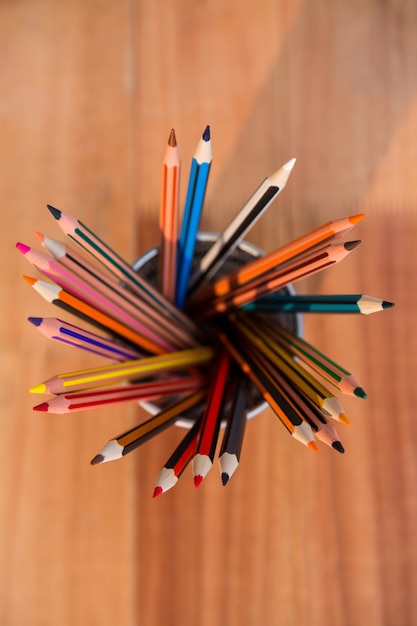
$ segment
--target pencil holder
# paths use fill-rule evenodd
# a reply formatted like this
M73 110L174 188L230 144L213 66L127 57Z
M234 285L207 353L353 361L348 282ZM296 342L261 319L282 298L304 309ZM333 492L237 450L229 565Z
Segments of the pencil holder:
M252 244L242 241L223 264L221 268L216 275L216 278L232 271L263 255L262 251ZM158 287L159 273L159 247L155 246L149 250L136 261L133 266L136 272L153 285ZM302 315L298 313L279 312L270 314L271 318L277 321L290 331L299 336L303 335ZM248 380L248 405L246 415L248 419L253 418L269 406L264 400L257 389ZM197 267L199 262L218 237L217 233L199 233L197 237L194 256L192 271ZM155 414L161 410L161 405L155 402L142 401L138 404L151 414ZM179 418L175 425L189 429L193 424L192 420L185 418ZM282 294L295 294L294 287L290 284L278 292Z

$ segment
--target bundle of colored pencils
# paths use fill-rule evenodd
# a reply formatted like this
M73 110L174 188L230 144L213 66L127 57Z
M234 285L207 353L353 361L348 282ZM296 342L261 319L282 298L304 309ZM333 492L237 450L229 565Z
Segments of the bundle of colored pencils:
M92 465L120 458L181 419L188 420L190 427L157 476L154 497L171 488L191 461L195 486L199 486L212 467L221 430L224 426L219 452L220 475L225 485L239 465L247 415L255 394L260 402L266 401L292 436L312 450L317 450L316 439L342 453L344 449L333 422L350 423L335 393L339 392L367 398L363 388L351 373L330 359L282 323L281 315L308 313L349 313L368 314L393 306L390 302L363 295L292 295L287 286L343 260L360 241L340 241L364 216L359 214L329 222L266 255L257 257L229 272L226 263L239 248L249 230L284 188L295 162L293 158L261 183L240 211L200 258L195 252L212 157L210 129L206 127L192 159L180 232L178 227L179 217L180 158L175 133L171 131L162 164L158 285L146 279L81 221L49 205L48 209L67 238L65 243L35 232L44 252L19 242L16 247L47 280L25 276L26 281L47 300L77 319L70 322L58 318L30 317L29 321L47 337L98 356L99 364L94 368L58 374L31 388L32 393L53 395L33 410L61 414L126 403L152 402L156 412L150 418L119 436L113 437L91 461Z

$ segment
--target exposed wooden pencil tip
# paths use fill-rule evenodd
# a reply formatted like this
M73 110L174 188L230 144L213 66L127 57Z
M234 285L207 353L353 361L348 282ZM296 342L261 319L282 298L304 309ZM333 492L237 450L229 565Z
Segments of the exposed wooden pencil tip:
M28 275L24 275L23 278L28 284L32 286L36 283L36 279L32 277L26 276Z
M334 441L332 444L332 448L342 454L345 452L344 448L341 442L339 441Z
M202 139L207 142L210 141L210 127L211 126L207 125L204 132L202 136Z
M97 454L90 462L91 465L94 465L102 463L104 460L104 456L101 454Z
M353 224L357 224L360 221L365 217L365 214L361 213L362 214L357 214L349 217L349 221Z
M177 146L177 142L175 133L174 129L171 129L170 135L168 141L168 145L171 147L175 147Z
M163 493L163 491L162 487L158 486L156 486L153 493L153 498L155 498Z
M349 251L353 250L355 247L361 243L361 240L355 240L353 241L345 242L344 245L345 249Z
M59 220L61 218L62 212L59 210L48 204L47 207L55 219Z

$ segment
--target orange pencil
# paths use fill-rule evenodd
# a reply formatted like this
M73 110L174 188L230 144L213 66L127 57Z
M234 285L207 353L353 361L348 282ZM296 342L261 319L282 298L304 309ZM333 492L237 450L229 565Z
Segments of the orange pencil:
M204 288L194 302L199 302L215 296L223 296L231 290L247 283L283 263L317 247L325 242L332 241L345 235L363 218L365 214L359 214L331 221L279 248L266 255L262 256L215 280L213 284Z
M160 214L160 229L161 235L159 271L160 269L160 287L163 294L172 302L175 301L176 283L177 254L179 193L180 171L180 157L174 130L172 128L169 138L162 165L161 195Z

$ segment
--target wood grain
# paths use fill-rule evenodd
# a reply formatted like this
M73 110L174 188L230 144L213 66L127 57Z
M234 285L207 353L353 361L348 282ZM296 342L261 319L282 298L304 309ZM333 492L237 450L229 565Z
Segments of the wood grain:
M299 626L412 626L417 623L417 519L416 408L417 341L413 326L416 307L417 163L417 5L411 1L290 0L177 2L141 0L60 3L30 0L0 3L0 75L1 97L0 216L3 304L1 315L0 385L2 448L0 464L0 626L98 625ZM367 217L354 231L362 243L343 264L299 284L299 292L361 292L394 301L396 308L370 317L305 316L305 338L356 374L370 397L366 400L342 398L352 426L338 428L347 452L343 457L324 447L316 455L290 438L270 410L248 423L239 471L224 489L215 467L197 491L188 470L175 488L154 501L151 497L156 475L183 433L178 429L167 432L118 463L92 467L88 463L106 441L146 417L140 408L105 409L66 418L33 413L28 388L52 374L80 367L80 355L45 340L25 321L28 315L54 314L19 278L30 271L14 248L16 240L32 244L32 229L60 238L45 206L48 202L79 217L130 261L158 242L160 166L169 131L174 126L182 156L183 200L191 155L206 124L211 124L214 156L202 227L220 231L263 179L294 155L298 160L285 191L247 238L267 251L330 219L364 211Z

